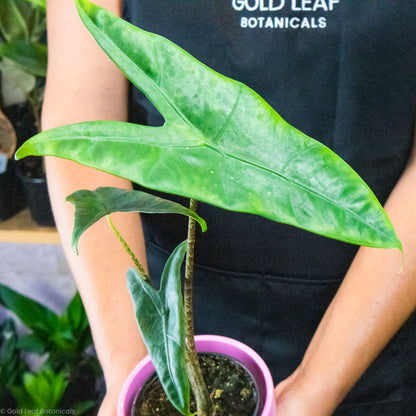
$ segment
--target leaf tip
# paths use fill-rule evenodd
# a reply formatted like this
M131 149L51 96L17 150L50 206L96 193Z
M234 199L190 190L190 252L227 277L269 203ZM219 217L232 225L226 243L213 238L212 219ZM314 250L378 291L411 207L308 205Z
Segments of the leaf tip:
M78 256L79 254L78 245L78 241L73 241L71 245L73 253Z
M15 152L14 157L14 158L16 161L20 160L26 156L24 149L24 144Z
M203 218L199 217L200 218L199 222L201 229L202 232L206 232L207 230L207 226L206 222Z

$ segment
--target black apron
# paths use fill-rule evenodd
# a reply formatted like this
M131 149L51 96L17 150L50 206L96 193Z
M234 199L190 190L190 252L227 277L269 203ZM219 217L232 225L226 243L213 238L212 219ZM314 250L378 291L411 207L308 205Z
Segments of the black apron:
M416 6L414 1L374 0L308 0L126 0L124 6L125 18L139 27L165 36L217 71L243 82L255 90L289 123L333 149L356 170L384 203L405 167L413 142L416 89ZM355 246L324 238L287 225L277 224L253 215L228 212L201 203L197 211L208 223L208 232L197 235L195 282L195 325L197 333L212 333L234 337L250 345L263 357L270 368L276 383L288 376L297 367L322 316L340 284L357 250ZM335 414L339 416L408 415L416 414L412 404L416 402L416 316L412 316L353 389ZM158 277L169 254L178 243L186 238L186 220L178 217L143 215L150 271L152 277ZM131 120L152 125L162 125L162 117L137 89L133 89L130 104Z

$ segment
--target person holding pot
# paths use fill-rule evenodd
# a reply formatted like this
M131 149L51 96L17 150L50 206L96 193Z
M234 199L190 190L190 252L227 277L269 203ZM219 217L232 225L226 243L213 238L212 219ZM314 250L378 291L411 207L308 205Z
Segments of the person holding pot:
M226 212L201 203L199 213L207 222L211 231L197 238L195 280L195 332L232 336L254 348L265 360L274 376L278 416L301 416L410 414L416 399L416 315L416 215L414 127L416 89L415 74L416 8L409 2L294 1L290 2L211 1L132 1L101 0L96 2L144 29L166 36L210 67L253 88L291 124L332 148L361 175L384 205L404 246L404 262L397 250L358 248L246 214ZM123 276L131 262L105 222L99 221L80 242L80 255L75 257L70 248L73 219L72 205L64 203L66 196L79 189L112 186L132 188L127 181L62 160L47 158L48 180L55 218L67 256L90 319L95 344L108 388L99 415L114 415L120 389L129 372L146 353L135 323L133 309ZM132 88L84 28L71 1L48 0L49 63L42 121L43 129L88 120L128 120L155 125L164 124L160 115L139 91ZM180 219L123 214L114 218L115 224L152 276L159 276L167 255L183 237L184 227ZM217 238L224 229L228 238Z

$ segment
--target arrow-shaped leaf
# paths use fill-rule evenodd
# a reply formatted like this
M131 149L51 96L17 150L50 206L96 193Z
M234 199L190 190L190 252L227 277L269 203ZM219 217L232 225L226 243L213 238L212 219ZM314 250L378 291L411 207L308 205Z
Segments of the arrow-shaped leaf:
M136 86L142 90L165 118L166 122L163 127L149 127L113 122L93 122L63 127L43 133L25 144L16 154L20 158L29 155L52 155L70 159L130 179L147 187L196 199L227 209L257 214L273 220L293 225L319 234L352 243L377 247L402 247L386 214L372 192L352 169L328 148L289 125L256 93L245 85L225 77L208 68L167 39L141 30L86 0L77 0L80 16L99 44Z
M137 271L133 268L128 271L127 276L128 288L132 297L135 309L136 319L153 364L166 393L173 405L184 415L190 415L189 406L190 389L185 364L185 322L181 290L181 279L180 270L186 250L186 240L176 248L166 263L161 280L160 290L157 291L144 281Z
M110 187L100 187L94 191L84 190L78 191L68 196L67 200L75 205L75 222L72 239L72 246L75 252L77 248L78 241L83 232L101 218L114 212L137 212L155 214L155 213L162 214L164 213L185 215L193 218L201 224L202 231L206 231L206 224L204 220L192 211L179 204L144 192L133 190L127 190Z

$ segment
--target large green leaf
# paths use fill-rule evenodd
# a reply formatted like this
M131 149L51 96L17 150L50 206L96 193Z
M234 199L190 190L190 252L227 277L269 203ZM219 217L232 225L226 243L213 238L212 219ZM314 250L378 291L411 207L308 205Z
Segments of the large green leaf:
M289 125L256 93L245 85L225 77L208 68L167 39L139 29L86 0L77 0L80 15L84 23L100 45L135 85L143 91L164 117L166 122L162 127L148 127L116 122L93 122L63 127L45 132L26 143L17 153L18 158L30 155L52 155L70 159L130 179L147 187L193 198L227 209L257 214L276 221L289 224L326 236L352 243L377 247L402 247L386 214L371 191L354 171L328 148Z
M154 214L171 213L185 215L193 218L200 223L203 232L206 230L206 224L204 220L192 211L176 203L144 192L133 190L127 190L110 187L101 187L94 191L84 190L78 191L68 196L67 200L75 205L75 221L72 239L72 247L77 253L77 247L78 241L83 232L101 218L114 212L137 212Z
M150 355L153 364L166 393L173 405L184 415L189 415L189 403L190 391L185 362L185 332L184 328L185 322L181 290L181 279L180 270L186 250L186 240L177 247L167 261L162 275L160 289L156 290L146 283L135 269L130 269L127 274L128 287L134 303L136 317L142 336Z

